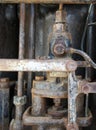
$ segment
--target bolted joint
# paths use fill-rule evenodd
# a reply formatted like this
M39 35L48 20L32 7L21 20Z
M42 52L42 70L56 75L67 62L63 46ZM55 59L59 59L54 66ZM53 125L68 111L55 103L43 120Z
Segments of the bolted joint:
M14 96L14 101L13 101L16 106L21 105L22 107L25 103L26 105L26 96L18 97L19 96Z
M61 44L57 44L54 46L54 50L53 51L55 55L63 55L65 52L66 47L62 44L60 43Z

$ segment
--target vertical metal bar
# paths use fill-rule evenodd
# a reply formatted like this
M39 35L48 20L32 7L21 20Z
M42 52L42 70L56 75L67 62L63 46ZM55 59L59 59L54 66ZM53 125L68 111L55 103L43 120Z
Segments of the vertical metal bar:
M93 4L91 3L89 7L88 14L86 21L84 30L83 35L81 41L81 50L84 51L84 44L86 33L88 25L89 18Z
M4 79L0 79L0 130L8 130L9 122L9 79L7 78L2 78Z
M24 43L25 39L24 36L25 38L25 4L21 3L23 4L20 4L20 28L19 33L20 31L19 38L19 59L24 59L24 47L25 41ZM22 88L23 84L23 72L18 72L18 87L17 94L18 96L22 96L23 93L23 89L22 91L23 87Z
M35 33L35 5L31 4L30 7L30 12L29 27L29 35L28 38L29 38L28 42L29 40L28 45L28 58L30 59L34 59L35 57L35 44L34 40L36 39L34 39ZM31 94L32 80L32 72L28 72L28 85L27 90L28 104L29 106L31 103Z
M70 129L78 130L79 129L77 124L76 121L77 118L76 113L76 97L78 92L77 81L74 73L69 73L68 80L68 121L67 130L72 130Z
M86 46L87 49L86 50L88 55L95 61L96 61L95 54L95 48L96 46L94 41L96 40L95 34L96 28L93 24L93 26L88 26L87 24L87 41L86 39L87 43L87 48ZM95 79L95 73L96 71L92 68L86 68L86 76L85 74L86 78L85 76L86 80L91 81ZM92 22L96 21L96 15L95 17L96 10L96 6L93 4L91 8L91 11L88 19L88 23L92 23ZM85 115L87 118L88 114L88 104L89 94L87 94L86 97L85 111Z
M45 113L46 109L46 106L45 99L41 97L37 96L36 97L33 93L32 96L32 107L33 105L32 110L32 115L35 116L41 116ZM32 126L32 130L44 130L45 129L44 126L40 126L42 125L38 126Z
M96 62L95 54L95 50L96 46L94 41L96 40L95 34L96 28L96 26L94 25L92 26L87 26L87 41L86 39L87 45L86 50L87 54L91 57L89 58L92 58L94 62L95 61ZM95 79L95 73L96 71L92 68L86 68L86 79L90 81L91 81ZM96 10L96 6L94 5L93 4L91 11L89 19L88 18L88 23L91 23L96 21L96 14L95 16Z
M89 116L88 115L88 102L89 94L86 95L86 99L85 110L85 117Z
M68 121L69 123L73 123L76 122L76 93L77 93L76 89L77 85L76 87L77 83L78 82L74 82L74 78L72 73L69 74L68 83L68 115L69 113L68 117Z
M59 10L63 10L63 4L61 4L63 3L59 4Z
M24 40L25 34L25 29L24 31L25 25L25 5L26 4L22 3L20 5L20 25L19 29L20 27L19 34L19 59L24 59L24 45L25 41L24 43L25 38ZM23 93L23 72L18 72L18 82L17 95L18 97L22 97ZM16 121L18 122L19 121L20 126L16 127L16 130L21 130L22 128L22 122L20 122L22 119L22 114L23 108L22 110L22 105L17 105L16 108Z

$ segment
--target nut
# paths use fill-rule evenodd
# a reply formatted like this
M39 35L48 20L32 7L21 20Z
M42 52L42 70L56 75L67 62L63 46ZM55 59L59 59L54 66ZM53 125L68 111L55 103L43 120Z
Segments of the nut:
M75 71L77 69L77 65L75 61L71 61L67 63L66 67L68 71Z
M63 55L65 52L65 46L63 44L59 43L60 44L56 44L54 47L54 51L53 49L54 54L60 56L58 55Z

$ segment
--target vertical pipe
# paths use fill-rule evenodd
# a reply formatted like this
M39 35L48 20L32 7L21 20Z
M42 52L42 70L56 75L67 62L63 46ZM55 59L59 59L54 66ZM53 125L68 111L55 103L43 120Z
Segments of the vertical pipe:
M9 79L5 78L1 79L0 80L0 130L8 130L9 126Z
M34 59L35 57L35 44L34 40L35 32L35 7L32 3L30 6L30 13L29 24L29 28L28 43L28 58L30 59ZM31 91L32 83L32 79L33 75L32 77L32 72L28 72L28 82L27 93L28 101L28 105L31 105Z
M25 38L25 4L21 3L23 4L20 4L20 28L19 33L20 31L19 36L19 59L24 59L24 47L25 41L24 43L25 39L24 36ZM22 88L23 84L23 72L18 72L18 87L17 94L18 96L22 96L23 92L23 89L22 91L23 87Z
M67 130L75 129L73 130L79 130L78 125L76 122L77 117L76 112L76 95L78 90L77 89L77 81L75 75L75 73L74 72L70 73L69 72L68 81L68 119Z
M43 98L39 96L32 94L32 107L33 105L32 110L32 115L35 116L40 116L44 115L46 111L46 107L45 98Z
M95 63L96 61L96 42L95 44L96 38L96 25L91 25L91 23L96 22L96 4L93 4L91 12L89 19L89 25L87 31L87 41L86 39L87 43L87 51L86 49L88 56L89 54L90 58L92 58ZM89 97L89 103L88 105L88 101L87 100L86 111L87 116L88 114L87 115L88 111L87 106L89 105L93 113L95 114L93 115L96 115L96 110L95 112L96 106L96 94L90 94ZM96 80L96 70L95 70L92 68L87 68L86 70L86 74L87 80L92 81ZM92 117L96 117L96 116L94 116ZM96 129L95 127L94 129Z
M96 62L96 57L95 59L96 55L95 57L96 48L95 50L96 46L95 44L96 38L96 25L92 25L94 26L88 26L87 33L87 50L86 50L88 55ZM87 68L86 71L86 76L87 80L91 81L94 80L95 76L95 70L92 68ZM89 19L89 23L95 22L96 20L96 14L95 16L96 12L96 5L93 5L91 11Z
M25 38L24 40L25 34L25 29L24 31L25 25L25 5L26 4L22 3L20 5L20 20L19 35L19 59L23 59L24 57L24 42ZM22 105L16 105L16 114L15 121L13 127L13 129L11 130L22 130L22 115L23 109ZM23 95L23 72L18 72L18 82L17 95L18 97L22 97Z
M32 110L32 115L35 116L41 116L45 114L46 110L46 106L45 99L39 96L34 96L36 95L32 94L32 107L33 105ZM41 125L39 126L32 126L32 130L45 130L45 128L42 124L42 127Z
M59 4L59 10L63 10L63 4L61 4L63 3Z

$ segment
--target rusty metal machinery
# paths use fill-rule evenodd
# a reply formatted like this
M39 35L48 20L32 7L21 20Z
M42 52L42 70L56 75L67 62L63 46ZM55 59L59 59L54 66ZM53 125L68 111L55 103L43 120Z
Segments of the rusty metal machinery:
M59 130L65 130L63 129L72 130L78 130L82 127L86 127L90 125L92 120L92 115L89 109L86 116L85 113L86 108L84 108L84 94L87 94L91 92L95 93L92 90L94 89L95 83L88 83L84 80L80 80L80 78L76 76L75 72L77 68L78 64L75 62L71 61L72 59L71 57L73 53L76 53L82 55L85 59L88 64L93 66L95 69L95 65L93 62L84 52L71 48L71 36L67 29L66 18L66 11L63 11L63 6L64 5L60 4L59 9L56 13L56 18L55 23L53 26L53 31L50 35L48 39L49 47L49 56L52 60L54 59L58 61L68 60L68 63L66 67L68 71L64 71L62 72L57 70L53 71L50 71L46 73L46 80L43 79L45 78L41 76L37 76L33 83L32 94L32 107L28 108L24 114L23 117L23 121L24 125L34 126L32 128L35 130L54 130L52 129ZM51 106L48 106L47 100L50 99L54 102ZM50 69L50 65L49 63L49 67ZM61 68L60 65L59 68ZM66 102L67 100L68 104ZM53 65L54 67L54 62Z
M14 104L16 109L15 112L15 118L11 121L10 126L10 130L24 130L24 126L31 126L31 130L82 130L83 127L87 127L91 125L93 116L88 106L88 93L96 93L96 82L89 82L85 79L80 76L76 75L76 70L81 67L86 68L92 67L96 70L96 65L90 57L84 52L80 50L72 48L72 39L71 35L68 30L68 27L66 19L66 11L63 7L63 3L81 3L85 4L90 2L90 0L81 1L77 0L78 1L72 0L67 1L62 0L60 1L46 0L46 3L55 3L53 2L60 3L59 8L56 12L55 21L53 27L53 29L48 38L47 43L49 46L49 53L47 57L42 57L35 59L24 59L25 33L25 4L23 3L20 4L20 20L19 43L19 59L0 59L0 71L5 72L3 71L10 72L18 72L17 94L14 98ZM29 72L29 81L30 79L30 72L35 72L36 74L35 78L33 82L31 91L32 105L28 107L26 111L24 110L24 106L27 100L26 95L23 94L24 78L24 72ZM2 91L2 87L7 94L9 91L8 87L9 83L9 79L0 79L0 91ZM79 55L83 57L84 61L77 61L72 58L73 54ZM45 0L35 0L37 1L31 0L26 1L26 3L31 3L29 2L38 3L45 3ZM9 2L17 3L20 2L25 2L18 0L16 2L11 0L10 1L2 0L0 3ZM96 1L91 1L92 3ZM7 98L6 100L8 100L8 96ZM33 27L32 28L34 31ZM30 82L29 85L30 87ZM33 40L34 43L34 39Z

